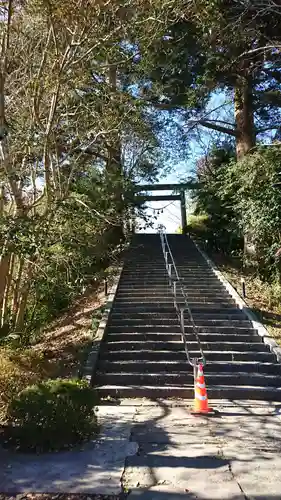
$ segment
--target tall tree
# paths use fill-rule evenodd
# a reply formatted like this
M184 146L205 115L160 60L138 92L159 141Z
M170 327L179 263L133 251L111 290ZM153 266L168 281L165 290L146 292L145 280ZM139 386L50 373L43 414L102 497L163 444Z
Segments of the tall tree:
M255 146L257 135L268 131L280 129L281 81L281 8L276 3L276 13L273 17L271 9L265 9L261 2L234 2L230 0L194 0L183 5L181 19L172 25L156 40L151 43L149 58L144 56L139 66L139 71L142 78L140 93L158 109L180 110L182 119L186 119L188 127L202 126L235 137L237 157L240 158ZM214 118L209 107L211 98L216 91L223 91L232 104L233 115L229 121L219 116Z
M158 29L159 17L165 18L165 3L139 0L132 1L56 0L5 0L0 5L0 207L1 212L0 229L0 328L7 322L19 332L24 326L31 293L40 273L44 273L55 244L52 233L57 235L59 244L63 245L64 229L71 230L65 219L78 220L73 215L78 205L91 214L96 214L92 224L100 238L99 230L107 235L111 229L117 227L123 214L121 205L123 184L122 149L123 136L131 133L132 141L144 135L140 130L146 128L140 107L119 84L122 67L128 64L132 56L126 49L127 44L134 44L137 37L145 47ZM101 173L97 178L106 186L94 192L103 199L96 199L96 208L93 199L80 198L73 186L79 179L88 178L91 167ZM67 267L66 274L70 275L69 262L63 254L57 268ZM58 213L62 213L63 221L55 233L53 222ZM57 279L55 265L52 269L52 282ZM96 216L107 223L97 225ZM85 221L88 230L88 217Z

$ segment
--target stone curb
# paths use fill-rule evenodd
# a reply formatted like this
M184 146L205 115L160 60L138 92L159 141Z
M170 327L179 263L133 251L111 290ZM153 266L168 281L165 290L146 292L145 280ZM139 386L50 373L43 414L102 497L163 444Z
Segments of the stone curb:
M193 239L193 241L196 247L200 253L209 265L214 273L221 282L240 308L246 315L251 322L255 330L257 330L259 336L262 337L264 343L269 346L271 351L275 354L279 363L281 362L281 348L271 336L269 332L263 324L262 324L254 313L225 277L221 271L219 271L215 264L207 255L198 245Z
M106 305L95 336L93 340L92 346L84 366L82 378L91 384L96 368L100 348L106 329L107 324L111 313L112 307L115 297L120 279L123 267L120 267L116 269L118 271L113 284L110 288L107 299Z

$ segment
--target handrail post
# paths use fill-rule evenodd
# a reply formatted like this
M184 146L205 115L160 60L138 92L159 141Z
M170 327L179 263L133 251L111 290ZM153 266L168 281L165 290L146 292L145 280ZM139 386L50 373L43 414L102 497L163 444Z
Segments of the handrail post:
M185 331L184 316L184 309L182 306L180 309L180 318L182 331L183 335Z
M196 358L192 359L192 360L194 375L194 386L196 386L196 383L198 371L198 362L197 358Z
M169 282L170 286L172 286L172 264L170 264L172 263L168 264L168 268Z
M177 282L175 281L173 281L173 288L174 302L174 306L177 310Z
M172 264L170 264L172 263L168 264L168 272L171 279L172 276Z

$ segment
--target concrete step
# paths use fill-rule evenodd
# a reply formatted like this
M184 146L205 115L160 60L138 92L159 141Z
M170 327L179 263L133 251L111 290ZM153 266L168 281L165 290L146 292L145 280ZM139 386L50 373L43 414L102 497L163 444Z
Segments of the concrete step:
M129 293L134 292L149 292L151 291L156 292L167 291L169 294L171 290L168 280L161 285L156 284L152 282L145 284L140 285L133 282L129 283L124 280L124 282L120 281L118 288L118 292L125 291ZM189 287L185 285L183 286L183 290L189 293L196 295L208 295L213 296L223 294L229 296L226 291L222 286L218 284L217 286L211 286L213 287L205 286L191 286Z
M167 270L164 268L163 270L155 272L154 270L150 269L143 271L136 271L133 267L130 271L122 270L122 279L126 279L135 281L144 280L161 280L167 277ZM184 282L187 281L194 281L213 282L217 282L218 279L214 273L210 272L209 273L205 272L196 273L191 271L178 271L180 279ZM172 268L172 277L176 278L175 274Z
M127 297L117 296L115 300L115 305L121 306L123 305L126 307L135 305L139 306L144 307L148 304L152 307L158 307L159 305L167 307L174 306L174 299L172 295L169 297L133 297L135 296ZM197 309L211 309L215 311L219 311L226 308L231 309L238 309L234 301L218 301L202 300L198 299L197 301L192 297L177 297L177 305L184 305L186 300L190 308Z
M113 341L112 343L109 337L107 343L108 350L112 351L119 350L125 350L132 351L145 349L152 350L157 350L161 351L166 350L183 350L183 343L180 341L152 341L146 340L145 342L137 341ZM227 351L238 351L268 352L269 347L261 342L254 343L256 342L247 343L239 342L201 342L201 346L206 355L208 350ZM198 343L189 341L188 344L188 349L191 351L198 351Z
M161 325L161 329L158 325L136 326L128 326L130 325L119 326L111 325L108 329L108 334L127 333L168 333L177 334L181 332L180 325L178 324L174 326L168 325ZM199 334L203 334L210 333L222 335L234 334L235 335L257 335L257 330L250 328L242 328L209 326L199 327L198 326L197 330ZM193 326L185 326L185 334L191 334L193 331Z
M103 344L100 355L100 360L116 361L135 360L144 362L149 361L166 361L182 361L186 362L186 355L183 348L180 350L169 350L169 349L154 351L149 350L148 348L139 350L109 350L107 344ZM252 362L259 362L276 363L276 357L270 352L232 351L225 351L210 349L207 354L207 363L215 361L228 362L241 362L245 361ZM192 358L198 356L198 351L190 350L189 353Z
M142 267L137 267L135 262L131 262L130 266L122 268L122 274L126 277L134 279L135 277L140 278L144 276L149 277L150 273L154 276L160 278L168 274L164 260L163 258L162 265L159 264L157 267L154 267L153 256L151 256L148 262L144 263ZM191 276L203 278L206 277L206 279L210 278L214 278L218 279L216 275L210 268L206 269L206 268L201 269L189 268L186 266L180 266L176 263L177 272L180 280L182 276L187 277ZM176 275L175 269L171 266L172 275Z
M105 372L128 373L132 372L147 373L176 372L186 371L189 367L187 361L154 361L150 360L142 361L131 360L109 361L105 360L101 362L99 367L101 372ZM251 374L256 373L268 374L281 376L281 364L277 363L242 361L244 362L235 361L233 362L217 361L207 363L205 370L208 374L213 373L235 373L239 372Z
M159 290L161 291L153 290L141 290L137 291L133 289L124 291L122 289L118 289L118 293L116 299L122 298L123 299L136 299L141 300L149 298L152 301L165 298L173 298L173 291L169 288L166 290ZM220 303L222 302L232 304L236 302L227 294L215 294L211 293L201 294L192 292L194 293L187 295L194 302L205 302ZM179 298L181 297L180 291L178 294Z
M158 280L162 280L165 278L169 278L168 272L165 268L155 274L150 264L147 269L136 272L135 267L132 266L132 269L127 271L123 269L121 273L121 278L126 279L129 281L134 281L137 277L137 281L143 279L147 280L152 277ZM200 273L192 273L192 271L185 271L187 272L178 271L178 278L176 278L176 275L172 267L172 276L176 281L185 282L186 279L190 279L194 280L198 279L202 281L208 280L215 281L220 285L223 286L221 282L213 272L208 274L204 272Z
M130 278L122 275L120 279L120 284L132 285L136 287L140 287L151 284L161 286L167 286L169 283L169 279L168 274L163 274L163 277L153 277L149 274L147 277L143 276L139 278L134 277ZM187 278L181 279L181 283L184 287L191 288L201 288L201 286L204 288L210 288L213 286L218 289L221 285L217 278L209 279ZM173 276L172 279L173 282Z
M160 303L152 302L148 304L143 303L143 304L138 303L130 305L130 303L122 304L118 302L114 302L112 310L114 314L118 314L128 318L137 316L149 319L161 317L166 319L176 316L176 309L173 302L167 306ZM210 315L233 315L237 318L247 318L246 314L238 307L236 307L231 304L226 304L226 307L221 308L217 306L208 307L203 303L195 307L190 307L189 302L187 304L192 311L193 315L202 315L203 318L210 317ZM184 310L188 312L187 305Z
M129 313L138 310L150 313L157 312L160 308L162 312L176 311L174 300L172 298L155 301L152 299L146 301L140 300L128 299L116 299L114 303L114 310L124 309ZM187 307L191 310L193 314L217 314L226 315L233 314L245 317L243 312L239 307L235 307L235 304L227 303L222 303L200 302L196 302L186 299L187 300L182 299L177 301L178 307L184 307L187 311Z
M132 266L123 267L122 272L124 276L129 276L133 278L136 276L138 277L145 276L149 276L150 274L154 276L161 276L167 272L165 265L156 267L149 265L139 268L134 264L130 265ZM191 276L198 277L202 278L207 277L213 278L214 276L217 280L216 274L208 267L198 267L180 266L176 265L179 277L186 276ZM172 266L172 273L174 270Z
M130 295L133 293L134 295L141 296L148 294L155 295L159 296L168 295L173 292L172 286L167 282L165 287L161 286L159 287L152 282L147 288L139 287L137 286L128 288L120 282L118 289L118 293L125 295ZM231 296L224 290L220 288L217 292L212 289L208 287L204 293L201 292L201 286L198 292L195 286L189 293L196 296L208 296L212 297L223 298L227 297L232 300ZM182 294L181 289L185 291L185 289L189 287L177 285L178 287L178 295Z
M194 389L193 385L183 387L181 386L170 386L158 387L153 385L149 386L132 386L104 385L97 388L98 393L101 398L106 397L118 398L122 399L129 398L148 398L152 400L159 399L175 398L190 399L194 399ZM208 387L208 399L229 399L236 400L243 399L245 400L250 399L281 402L281 390L276 388L269 387L246 386L242 387L236 386L221 386L217 387Z
M111 342L120 341L144 341L181 341L181 333L155 332L135 332L131 333L127 332L117 333L108 332L107 336L107 340ZM246 335L238 334L230 334L200 333L200 341L209 343L216 342L261 342L261 338L256 335L250 334ZM194 332L189 334L185 334L185 337L188 343L189 342L195 339Z
M127 276L134 277L140 277L144 275L149 275L149 273L156 276L162 276L163 273L167 273L166 264L165 266L164 258L161 265L154 266L154 263L151 262L152 256L149 261L139 268L133 261L130 266L123 266L122 273ZM218 279L216 275L210 267L201 267L197 268L186 265L179 266L176 262L176 266L179 277L184 276L193 276L202 278L213 278ZM172 273L176 272L172 264L171 269Z
M135 313L147 313L153 316L156 312L163 314L173 315L177 312L173 303L169 304L156 303L144 304L138 303L134 304L130 303L126 303L126 304L115 301L113 305L112 311L117 313L122 311L126 312L129 316ZM204 313L206 318L211 319L215 319L217 315L219 318L226 319L230 319L235 316L245 317L244 313L238 308L234 308L229 306L219 308L212 306L209 307L204 305L203 302L200 306L188 302L188 304L192 312L193 317L200 317L204 318ZM187 312L186 315L187 318Z
M168 281L159 286L153 282L144 284L130 284L124 282L124 285L121 281L118 288L118 293L125 291L129 293L149 292L155 293L160 291L164 291L168 294L172 293L172 289ZM226 294L223 289L219 286L203 286L195 285L190 287L186 286L182 286L183 290L188 296L207 296L214 297L218 295L224 294L224 297L230 298L229 294Z
M191 366L187 365L186 370L179 372L136 373L132 371L131 373L107 372L98 372L95 376L95 385L103 384L132 385L154 385L159 386L166 385L170 386L177 385L191 385L194 381L193 370ZM237 385L242 386L247 386L247 385L263 387L281 387L281 377L274 375L238 372L230 373L209 373L205 369L205 378L207 387L214 387L222 385L229 386Z
M110 322L110 326L145 326L156 325L160 327L165 325L169 325L178 326L179 322L178 318L174 314L174 317L168 318L138 318L140 317L132 318L128 318L120 316L116 316L113 312ZM193 316L195 323L197 327L206 327L212 326L223 327L231 327L238 328L242 327L247 328L251 328L252 324L249 320L239 319L234 319L233 317L229 316L223 319L218 318L202 318ZM190 326L190 323L186 317L185 319L185 325L186 327Z

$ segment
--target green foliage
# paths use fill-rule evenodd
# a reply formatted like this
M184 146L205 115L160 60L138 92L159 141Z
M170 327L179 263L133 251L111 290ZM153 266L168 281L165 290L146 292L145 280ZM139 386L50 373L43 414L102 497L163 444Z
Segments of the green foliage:
M8 420L11 425L10 445L16 445L18 449L28 451L34 450L39 451L63 449L74 445L90 437L97 428L94 406L98 403L96 394L85 381L56 379L29 386L20 392L10 403L7 413Z
M193 192L195 197L196 206L194 215L203 217L204 221L204 232L197 232L197 236L204 236L204 240L210 248L225 253L229 253L237 251L242 248L242 235L241 230L238 225L237 216L234 207L234 203L235 188L230 190L230 186L226 179L229 163L232 156L231 151L218 149L214 149L208 157L198 162L197 170L198 174L198 185Z
M100 278L106 268L120 249L116 241L110 239L110 232L115 226L118 220L114 206L108 195L108 186L105 181L103 174L99 173L92 167L91 172L85 172L83 176L74 180L69 198L54 205L46 216L40 216L20 217L16 219L5 218L6 223L0 229L0 239L7 235L7 248L19 259L27 259L32 262L32 272L28 281L29 287L29 292L24 315L24 321L19 330L15 328L12 310L8 310L6 323L2 329L4 343L6 339L11 344L13 339L7 335L12 332L20 335L20 343L28 344L47 323L69 305L71 301L84 292L89 282ZM7 232L6 227L11 228Z
M32 384L44 377L48 379L51 375L52 364L47 361L40 353L35 351L30 348L25 350L23 349L16 349L1 346L0 355L0 420L6 420L6 413L9 402L15 397L27 386Z
M209 218L208 214L199 214L197 215L191 215L188 217L187 224L188 232L194 235L199 236L203 236L207 234L208 230L208 226Z
M281 298L281 286L280 279L275 279L271 284L271 286L267 288L266 293L266 297L268 302L269 308L280 308ZM280 335L280 329L279 331L279 337Z
M281 223L281 195L280 191L274 187L274 183L278 180L278 176L281 171L281 150L277 147L271 148L261 148L251 155L247 155L243 160L237 163L233 162L230 164L228 174L226 177L225 182L227 189L232 189L235 194L235 210L237 214L239 226L245 235L249 235L249 239L255 250L252 260L257 267L261 275L267 276L271 276L278 273L278 268L275 258L275 254L281 245L281 235L280 231Z
M232 159L225 163L212 162L212 158L209 158L209 168L204 170L201 163L198 175L200 182L195 194L196 205L195 214L200 215L208 215L206 236L212 248L227 253L243 249L243 237L246 236L250 251L245 252L245 263L256 267L261 277L276 279L280 278L279 263L274 256L281 245L281 192L273 186L278 181L281 170L281 150L277 147L265 148L261 147L238 162Z

